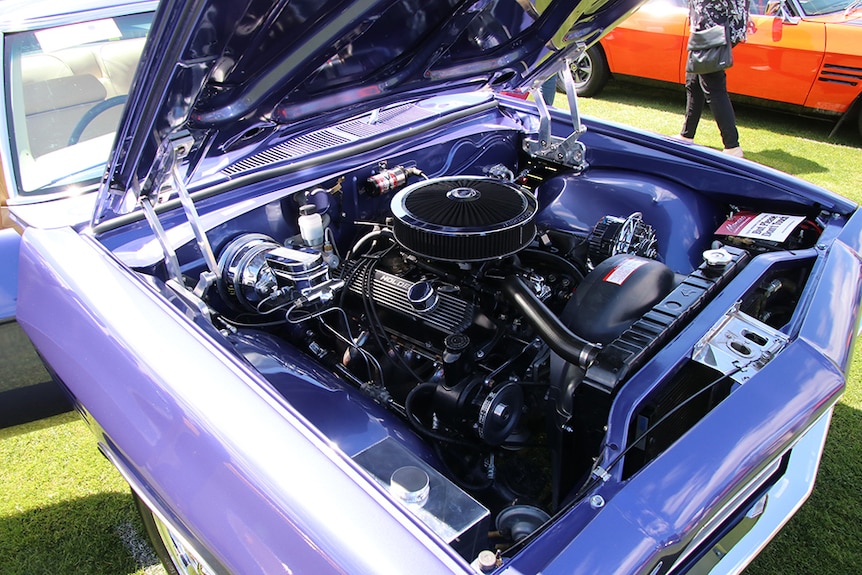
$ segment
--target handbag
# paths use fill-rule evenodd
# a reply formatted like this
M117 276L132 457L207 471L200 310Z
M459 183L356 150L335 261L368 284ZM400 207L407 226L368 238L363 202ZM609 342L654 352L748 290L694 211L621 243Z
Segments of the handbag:
M729 27L725 25L715 25L704 30L698 31L691 31L688 42L688 56L686 68L687 72L697 74L708 74L729 68L733 65L732 46L730 40Z

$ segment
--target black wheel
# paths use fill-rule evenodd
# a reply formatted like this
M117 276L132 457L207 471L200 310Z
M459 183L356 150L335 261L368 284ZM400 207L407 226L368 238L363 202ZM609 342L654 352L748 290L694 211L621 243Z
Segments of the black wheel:
M77 144L86 127L100 114L113 107L121 105L127 101L128 95L121 95L112 97L100 102L87 111L76 124L72 131L67 144L69 146Z
M606 59L600 44L595 44L584 52L578 60L572 63L571 69L578 97L590 97L597 95L605 86L610 78L610 74ZM557 78L557 91L565 94L565 84L561 77Z
M148 536L153 547L168 575L208 575L213 573L198 556L178 534L155 514L150 509L136 493L132 491L135 502Z

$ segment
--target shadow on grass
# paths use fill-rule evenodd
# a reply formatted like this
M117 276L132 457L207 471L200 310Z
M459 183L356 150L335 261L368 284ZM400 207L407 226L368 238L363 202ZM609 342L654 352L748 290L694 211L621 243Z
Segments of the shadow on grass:
M105 493L65 502L15 515L0 518L0 573L36 575L82 575L113 575L133 573L141 568L158 563L155 555L146 542L143 529L130 494Z
M49 416L13 426L7 427L0 425L0 441L14 437L66 424L73 421L77 421L81 419L80 413L74 411L65 411L56 415ZM6 394L0 394L0 401L5 400Z
M746 575L773 575L779 573L817 573L821 575L843 575L860 572L862 561L862 523L862 499L859 495L859 487L862 483L862 458L857 450L862 441L862 412L839 402L835 409L821 466L812 495L785 527L754 561L746 571Z
M4 350L4 363L0 377L0 428L11 427L48 417L71 410L71 403L63 391L51 378L26 335L16 321L0 324L0 349Z
M777 149L766 150L746 152L746 157L751 160L774 168L790 174L798 176L807 174L822 173L829 172L828 168L814 161L801 157L793 155L785 150Z
M819 117L801 116L796 113L773 108L764 103L758 103L748 98L731 95L737 118L737 124L741 127L766 130L773 133L794 137L800 137L820 142L862 148L862 136L857 129L858 124L855 118L844 122L833 136L831 133L837 122L837 117ZM685 91L682 85L625 78L617 78L609 82L597 98L608 101L632 105L651 110L678 113L682 117L685 107ZM705 119L711 119L708 108L705 112Z

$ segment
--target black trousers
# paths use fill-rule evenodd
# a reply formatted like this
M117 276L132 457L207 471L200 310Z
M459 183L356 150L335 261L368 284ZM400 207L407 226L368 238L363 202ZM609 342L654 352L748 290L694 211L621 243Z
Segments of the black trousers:
M686 106L684 126L681 135L687 138L694 138L698 124L704 108L704 103L708 103L720 131L724 148L735 148L739 146L739 137L733 108L727 91L725 70L701 75L686 73Z

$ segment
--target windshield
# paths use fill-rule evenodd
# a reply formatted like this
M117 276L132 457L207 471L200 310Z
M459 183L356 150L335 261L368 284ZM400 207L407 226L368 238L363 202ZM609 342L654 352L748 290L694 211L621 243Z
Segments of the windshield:
M8 119L12 169L21 195L33 195L57 192L72 186L78 187L97 183L102 174L152 19L152 12L85 22L46 29L11 34L6 37L4 58L6 115Z
M818 16L836 13L844 12L853 4L859 5L859 0L800 0L799 4L804 14L808 16Z

